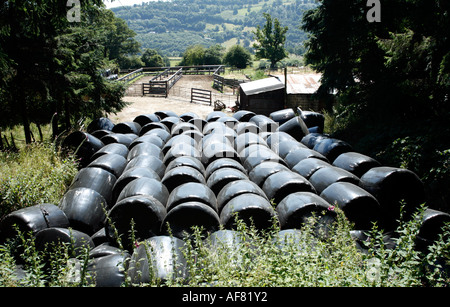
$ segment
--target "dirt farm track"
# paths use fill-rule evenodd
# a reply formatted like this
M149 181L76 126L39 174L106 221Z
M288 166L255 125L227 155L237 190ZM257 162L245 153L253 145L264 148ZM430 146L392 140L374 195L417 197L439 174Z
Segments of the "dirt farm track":
M190 103L188 96L180 97L182 95L177 95L180 91L189 92L191 88L194 88L210 90L215 94L220 94L216 90L212 89L212 76L183 76L172 89L168 98L152 97L138 97L126 96L123 100L129 104L127 107L117 114L110 114L110 119L115 123L133 121L138 115L155 113L157 111L170 110L180 115L187 112L194 112L202 118L213 111L213 106L205 104ZM231 103L225 101L226 106L231 106Z

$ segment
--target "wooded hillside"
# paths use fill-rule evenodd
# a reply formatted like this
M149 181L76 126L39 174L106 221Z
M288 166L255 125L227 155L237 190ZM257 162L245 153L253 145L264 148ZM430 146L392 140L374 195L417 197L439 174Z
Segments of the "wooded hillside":
M165 2L161 1L145 3L131 7L112 8L117 17L124 19L130 28L137 33L136 39L141 43L143 48L157 49L168 56L178 56L189 46L200 44L208 47L215 44L222 44L226 47L237 44L247 47L251 47L253 39L253 32L257 26L264 23L263 12L269 12L273 18L278 18L280 23L289 27L286 49L291 53L302 54L304 50L302 42L306 39L306 35L299 27L304 11L318 6L314 0L244 0L240 1L226 0L222 1L202 0L175 0Z

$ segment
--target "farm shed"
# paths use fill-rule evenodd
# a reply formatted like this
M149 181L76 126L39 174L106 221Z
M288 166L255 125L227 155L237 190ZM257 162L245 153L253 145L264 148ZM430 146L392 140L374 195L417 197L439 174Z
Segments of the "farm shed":
M273 112L285 108L285 88L284 83L275 77L271 77L251 82L240 84L240 109L255 112L253 113L269 116Z
M294 108L299 107L303 110L309 110L319 112L327 108L327 102L323 100L319 100L313 97L313 95L318 89L320 85L321 74L313 73L307 74L287 74L287 76L283 75L276 75L273 77L277 78L284 84L286 83L285 81L287 78L286 98L286 108Z

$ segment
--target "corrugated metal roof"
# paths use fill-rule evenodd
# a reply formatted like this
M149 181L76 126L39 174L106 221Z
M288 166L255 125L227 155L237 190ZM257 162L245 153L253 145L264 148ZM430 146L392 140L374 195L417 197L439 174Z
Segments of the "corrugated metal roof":
M279 79L274 77L269 77L271 78L267 78L250 82L240 84L241 87L243 91L246 95L253 95L276 90L283 89L284 87L284 82L280 81Z
M312 94L316 92L321 85L320 81L321 77L321 74L287 74L287 94ZM276 75L284 84L285 80L285 75Z

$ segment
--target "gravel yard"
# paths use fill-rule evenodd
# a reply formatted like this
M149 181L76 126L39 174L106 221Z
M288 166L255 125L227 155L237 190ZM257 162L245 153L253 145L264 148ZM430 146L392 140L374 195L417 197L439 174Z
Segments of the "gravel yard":
M179 95L179 93L188 92L190 93L190 89L193 88L211 90L213 94L213 101L217 100L218 95L225 96L212 88L212 76L197 76L183 76L171 90L168 98L152 97L136 97L128 96L124 97L124 101L130 104L126 108L117 114L111 114L110 119L115 123L130 121L132 121L139 115L153 113L157 111L167 110L171 110L180 115L187 112L193 112L203 118L213 111L214 105L210 106L206 104L189 103L191 102L187 95ZM225 101L226 106L231 106L232 105L231 101ZM225 112L227 113L232 114L231 112Z

